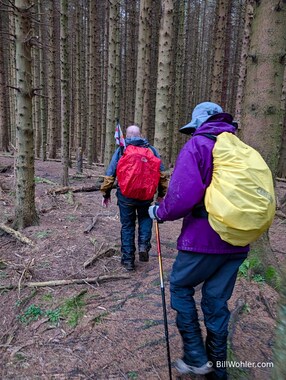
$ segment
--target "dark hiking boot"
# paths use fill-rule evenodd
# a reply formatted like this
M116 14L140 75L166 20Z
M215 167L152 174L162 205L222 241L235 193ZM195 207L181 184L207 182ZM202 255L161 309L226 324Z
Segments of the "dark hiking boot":
M208 374L213 371L212 365L208 362L203 365L204 366L198 367L191 366L187 364L181 359L177 359L174 364L174 366L179 373L182 374L191 374L204 375Z
M135 270L135 266L134 263L130 262L121 262L122 266L128 271L133 271Z
M146 251L141 251L143 252L139 252L139 261L144 262L148 262L149 260L149 253Z

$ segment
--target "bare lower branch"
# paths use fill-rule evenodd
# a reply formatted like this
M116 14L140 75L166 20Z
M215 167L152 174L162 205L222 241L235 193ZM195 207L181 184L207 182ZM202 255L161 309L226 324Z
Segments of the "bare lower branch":
M22 92L21 91L18 87L10 86L6 86L9 88L17 90L18 92Z

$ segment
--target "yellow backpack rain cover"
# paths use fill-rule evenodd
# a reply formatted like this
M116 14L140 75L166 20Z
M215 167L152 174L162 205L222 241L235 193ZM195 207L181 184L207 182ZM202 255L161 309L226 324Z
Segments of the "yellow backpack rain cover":
M208 219L210 224L215 231L220 235L221 239L235 246L244 246L258 239L259 236L269 228L273 220L276 208L273 181L271 171L261 156L256 150L242 142L239 138L229 132L225 132L217 136L213 152L213 170L212 179L210 184L206 191L205 200L206 209L209 214Z

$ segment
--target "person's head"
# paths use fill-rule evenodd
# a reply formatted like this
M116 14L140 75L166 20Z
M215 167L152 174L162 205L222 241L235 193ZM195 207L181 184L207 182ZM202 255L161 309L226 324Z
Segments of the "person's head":
M141 132L139 127L135 125L133 125L129 126L126 130L126 138L139 137L141 137Z
M223 111L223 109L218 104L210 102L202 102L195 107L192 114L192 118L191 122L180 128L179 132L186 134L190 134L194 133L196 129L200 127L208 118L216 114L224 112Z

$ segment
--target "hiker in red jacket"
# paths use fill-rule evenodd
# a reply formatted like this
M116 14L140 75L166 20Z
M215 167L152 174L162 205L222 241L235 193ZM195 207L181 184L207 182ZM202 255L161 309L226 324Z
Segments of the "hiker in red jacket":
M120 211L121 231L121 264L129 271L135 270L135 236L136 218L138 218L138 243L139 261L147 262L149 259L149 251L151 247L152 221L148 214L148 209L152 202L157 187L158 189L158 199L163 198L167 189L167 178L159 155L156 149L148 143L148 141L141 136L140 127L133 125L127 128L125 141L126 145L126 151L122 154L121 147L116 150L106 171L103 183L100 190L103 194L102 206L108 207L111 200L111 193L116 177L118 176L118 185L116 194ZM132 165L124 166L124 157L128 155L128 150L131 156L133 151L139 159L133 157ZM130 172L134 173L138 177L129 178ZM150 192L150 186L153 181L153 175L155 181L151 187L155 190ZM139 182L139 189L134 189ZM148 170L144 169L144 163L148 168ZM139 148L133 148L127 148L130 146ZM143 170L139 174L138 170ZM134 194L132 197L132 190Z
M205 375L212 380L227 380L227 374L225 362L227 358L227 346L228 324L230 314L227 303L232 294L239 267L247 256L249 246L234 246L222 240L218 234L211 226L208 220L208 214L204 205L204 198L205 192L212 179L213 162L212 151L216 142L202 134L218 135L224 132L235 133L236 129L231 115L223 112L220 106L211 102L203 102L196 106L193 112L191 121L179 131L193 136L184 146L180 152L173 172L167 194L159 206L155 205L151 206L149 210L150 217L159 221L171 221L183 218L182 230L177 242L178 254L175 261L170 278L171 305L173 309L177 311L177 326L182 337L184 354L182 358L176 361L175 366L180 373L191 373ZM203 282L201 306L204 316L204 321L207 332L206 342L203 341L194 297L195 287Z

